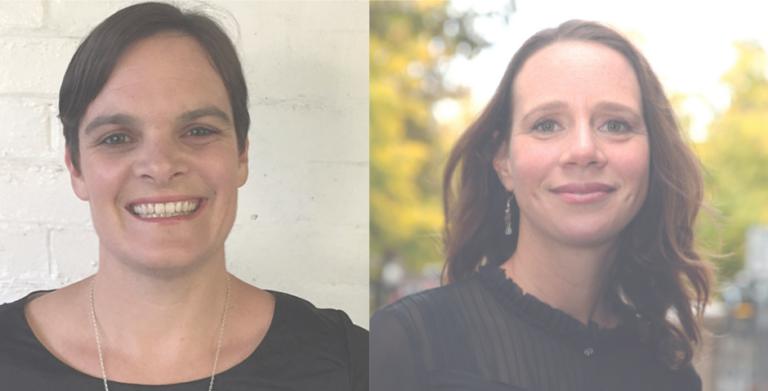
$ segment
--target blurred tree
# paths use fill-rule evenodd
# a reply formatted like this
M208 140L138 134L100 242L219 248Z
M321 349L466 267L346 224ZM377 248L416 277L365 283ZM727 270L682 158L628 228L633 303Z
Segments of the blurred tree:
M473 23L480 15L473 13L458 14L444 1L373 1L370 5L370 137L371 165L370 194L371 276L375 286L384 262L396 260L411 270L417 270L424 263L440 261L440 237L442 224L441 201L441 169L445 156L445 146L432 113L432 106L439 100L448 97L459 97L467 93L464 89L446 83L444 73L449 62L457 56L471 57L489 44L474 32Z
M696 146L705 168L705 177L709 201L721 217L703 218L699 227L705 246L720 248L725 255L715 261L718 266L718 275L721 281L731 279L742 267L745 254L745 233L751 224L768 224L768 132L765 128L768 123L768 87L766 53L757 44L741 43L736 45L739 60L722 79L732 88L730 107L717 117L711 126L707 140Z

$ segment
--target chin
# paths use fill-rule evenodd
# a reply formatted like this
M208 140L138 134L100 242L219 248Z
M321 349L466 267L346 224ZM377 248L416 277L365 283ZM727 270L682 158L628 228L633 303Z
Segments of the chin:
M560 241L566 243L571 246L584 248L589 247L600 247L615 243L618 239L621 230L606 227L601 229L598 227L591 226L593 227L573 227L576 229L564 230L560 232Z

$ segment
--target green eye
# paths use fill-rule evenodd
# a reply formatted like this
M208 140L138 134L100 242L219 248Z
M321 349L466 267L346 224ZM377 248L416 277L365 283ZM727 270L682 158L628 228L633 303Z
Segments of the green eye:
M628 123L624 121L616 120L610 120L605 123L601 128L601 129L611 133L624 133L628 132L632 130Z
M555 121L551 120L544 120L538 122L532 127L532 131L536 132L547 133L551 133L555 131L559 130L560 126Z

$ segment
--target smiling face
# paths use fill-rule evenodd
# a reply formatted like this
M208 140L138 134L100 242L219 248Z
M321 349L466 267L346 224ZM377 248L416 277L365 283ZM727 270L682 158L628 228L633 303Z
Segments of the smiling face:
M566 41L552 44L536 52L525 63L514 81L511 134L508 143L501 147L494 161L494 166L504 187L514 195L520 211L520 235L539 238L545 243L559 243L571 246L594 246L613 243L623 229L633 218L645 200L649 175L649 142L643 115L641 93L633 68L619 52L599 44L580 41Z
M224 243L236 216L237 190L247 179L247 147L239 153L229 98L223 83L201 46L193 39L179 33L168 32L155 35L135 43L123 53L103 89L87 108L79 129L80 170L74 169L69 154L66 159L74 190L78 197L89 202L94 226L99 237L101 262L117 261L143 271L181 270L224 257Z

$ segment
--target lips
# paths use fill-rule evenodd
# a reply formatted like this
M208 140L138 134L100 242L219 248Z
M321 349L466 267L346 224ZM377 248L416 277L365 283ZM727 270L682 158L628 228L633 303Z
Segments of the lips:
M616 188L607 184L595 182L591 182L587 183L570 183L553 188L551 191L556 194L567 203L580 204L596 202L604 199L611 193L616 190Z
M554 193L567 193L584 194L598 192L610 192L616 189L614 187L606 184L593 182L594 183L572 183L560 186L553 188Z
M135 200L129 203L126 207L127 211L138 218L153 220L175 218L181 218L193 215L200 208L204 201L202 198L178 197L165 197L161 199L145 199Z

